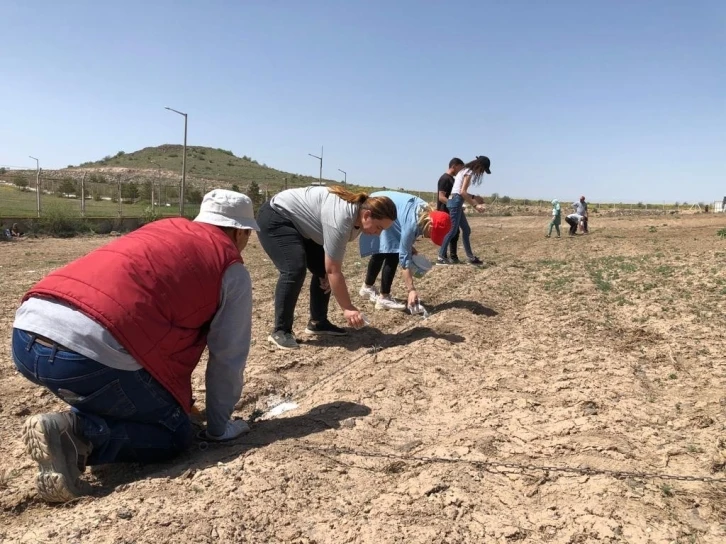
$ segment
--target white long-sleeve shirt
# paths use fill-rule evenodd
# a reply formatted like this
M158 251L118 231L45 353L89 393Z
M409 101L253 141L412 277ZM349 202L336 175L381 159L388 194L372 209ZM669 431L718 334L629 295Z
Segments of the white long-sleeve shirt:
M251 277L242 263L235 263L228 268L223 277L217 311L211 323L207 339L209 358L205 377L206 385L206 404L208 432L213 435L222 435L242 392L243 376L251 340L252 300ZM58 301L32 297L24 302L16 312L14 327L45 337L67 348L104 365L123 371L137 371L143 368L116 340L103 326L73 307Z

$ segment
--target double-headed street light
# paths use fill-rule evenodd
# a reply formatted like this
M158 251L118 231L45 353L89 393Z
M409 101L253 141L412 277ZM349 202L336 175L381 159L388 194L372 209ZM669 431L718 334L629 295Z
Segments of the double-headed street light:
M341 169L339 169L337 170L343 173L344 173L344 184L347 184L347 172Z

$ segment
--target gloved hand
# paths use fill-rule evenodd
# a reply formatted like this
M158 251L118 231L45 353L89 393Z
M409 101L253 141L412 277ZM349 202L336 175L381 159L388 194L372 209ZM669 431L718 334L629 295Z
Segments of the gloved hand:
M215 436L207 432L206 435L207 439L214 441L226 441L235 439L251 430L249 426L244 420L231 420L227 422L224 433L220 436Z

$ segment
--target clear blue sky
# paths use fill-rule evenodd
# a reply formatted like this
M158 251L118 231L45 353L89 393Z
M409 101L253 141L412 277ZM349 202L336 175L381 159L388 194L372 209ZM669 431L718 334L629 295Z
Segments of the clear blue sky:
M523 197L573 199L584 193L590 201L709 201L726 196L726 4L723 0L481 1L374 0L346 1L127 1L123 2L0 0L2 25L0 59L0 164L35 167L28 155L39 157L42 167L54 168L166 143L181 143L184 119L163 109L169 106L189 113L189 144L226 148L282 170L317 175L317 161L307 156L325 146L324 177L343 178L337 169L347 170L351 183L432 190L453 155L469 160L482 153L492 158L492 173L477 192Z

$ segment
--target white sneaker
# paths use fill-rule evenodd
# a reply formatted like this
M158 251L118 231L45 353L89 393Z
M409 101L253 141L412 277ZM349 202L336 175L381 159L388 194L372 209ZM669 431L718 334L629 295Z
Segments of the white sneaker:
M374 286L369 287L364 284L359 291L359 295L362 297L367 297L372 302L376 302L379 295L378 289Z
M375 309L397 310L401 310L401 311L406 309L406 305L396 300L392 297L387 297L379 296L376 300Z

